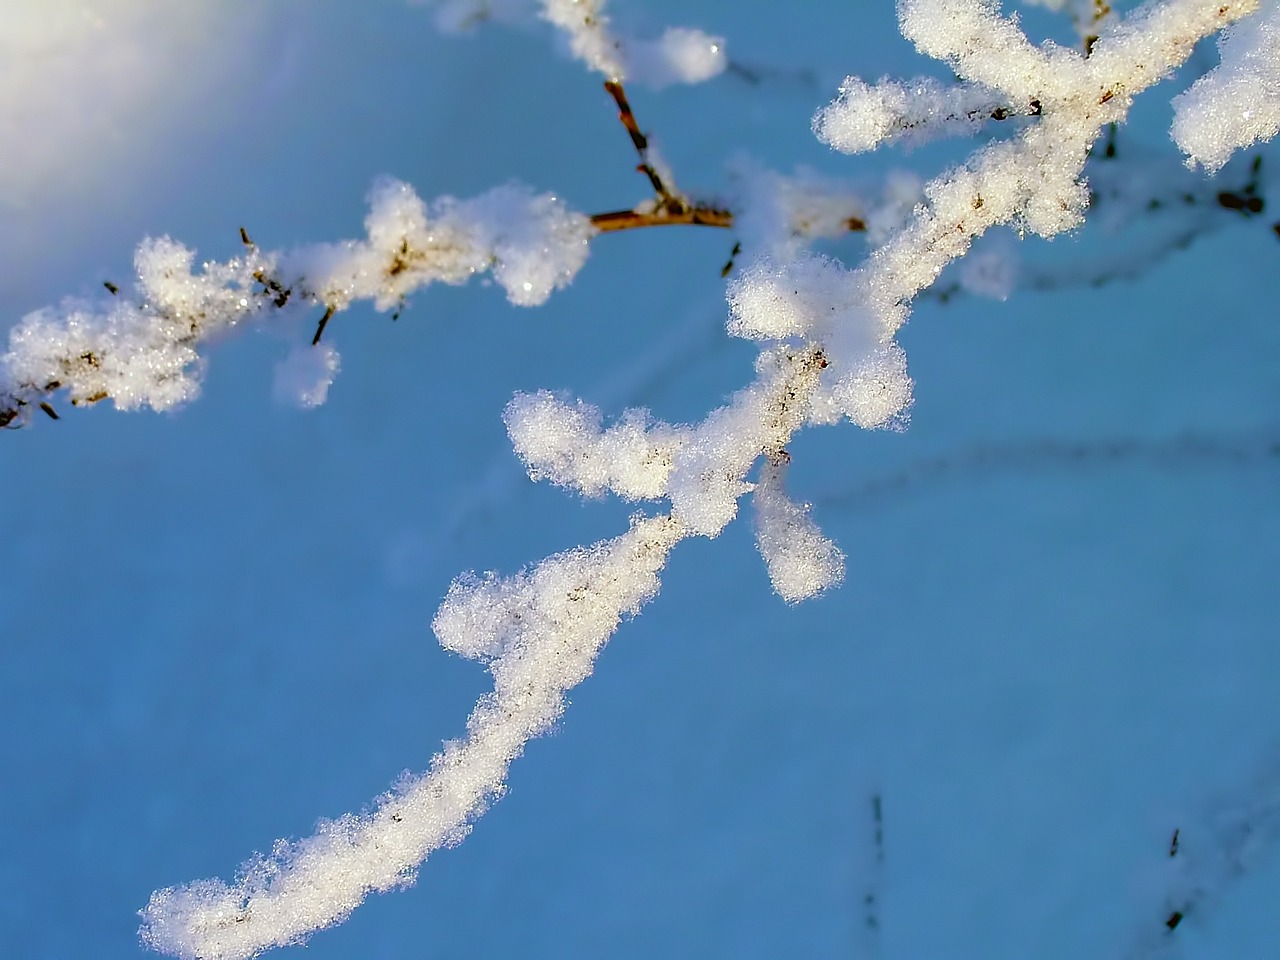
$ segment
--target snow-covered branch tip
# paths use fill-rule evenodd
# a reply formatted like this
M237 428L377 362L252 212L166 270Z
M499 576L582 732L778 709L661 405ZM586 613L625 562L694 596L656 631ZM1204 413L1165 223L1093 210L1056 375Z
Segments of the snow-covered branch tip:
M487 21L521 24L541 19L554 26L574 57L610 81L631 81L656 89L676 84L697 84L718 76L727 67L724 38L686 27L669 27L657 38L644 38L621 31L606 11L606 0L415 0L413 2L437 6L436 26L447 33L467 30Z
M168 410L197 397L205 362L201 349L239 329L310 309L323 311L316 340L330 318L358 301L370 301L378 311L400 310L409 294L432 283L460 284L488 272L517 306L536 306L574 278L586 259L589 241L596 231L587 216L569 210L559 198L515 184L499 187L471 200L442 197L428 207L407 184L385 178L371 190L365 238L275 252L262 250L242 229L243 252L224 262L206 261L196 268L194 251L167 237L144 240L135 254L136 281L129 292L109 283L109 295L94 301L75 299L27 315L11 330L8 350L0 358L0 425L15 427L61 392L77 407L111 399L119 409ZM320 400L337 366L337 352L327 347L308 361L291 357L285 368L320 379L297 385L302 402Z
M1268 208L1275 181L1274 162L1265 163L1261 152L1250 157L1235 156L1212 178L1189 169L1168 152L1127 144L1117 150L1115 132L1109 132L1104 146L1096 145L1088 166L1090 223L1108 238L1090 245L1090 253L1062 255L1033 261L1020 259L1013 240L1005 235L983 241L951 271L920 295L944 304L965 293L1005 299L1016 290L1049 292L1078 287L1098 288L1113 283L1134 280L1150 272L1158 263L1228 225L1259 220ZM1272 243L1280 233L1280 223L1270 222L1266 229ZM1138 222L1145 222L1150 229L1130 231Z
M597 654L624 617L632 616L658 591L660 573L673 546L687 534L669 515L633 521L630 531L614 539L551 557L513 578L460 578L451 588L433 624L444 647L487 663L495 689L480 699L467 722L466 737L445 744L424 775L404 778L366 814L321 823L315 835L302 841L277 843L270 856L246 862L235 885L209 880L155 892L143 912L142 939L149 947L186 960L245 960L270 947L298 943L316 929L342 921L369 893L411 884L418 866L432 851L460 842L474 821L503 791L507 770L529 740L546 732L563 712L567 692L591 673Z
M1268 0L1260 12L1219 40L1220 64L1174 100L1175 115L1173 137L1193 165L1199 163L1211 172L1220 169L1235 151L1275 137L1280 130L1280 3Z
M411 884L418 866L433 850L459 842L490 803L502 795L508 768L530 739L546 732L563 711L567 692L591 674L595 658L617 626L658 592L658 577L673 546L690 535L714 536L735 515L737 499L752 488L744 476L761 454L778 451L803 424L823 360L815 351L773 348L761 354L758 380L696 426L680 427L658 423L637 411L621 429L601 430L598 413L541 396L508 408L508 427L532 470L590 493L613 489L632 499L670 499L670 514L635 519L622 537L556 555L513 577L463 575L451 586L432 627L444 648L486 662L495 684L471 712L464 740L447 742L424 775L405 778L367 814L322 822L312 838L275 844L270 857L257 857L243 865L236 884L205 880L156 892L143 912L142 939L150 947L187 960L246 960L270 947L302 942L314 930L342 921L369 893Z
M842 581L844 574L844 554L832 541L823 535L810 516L810 506L797 503L788 497L783 488L789 455L781 453L771 458L762 466L752 497L755 513L755 529L757 548L765 560L770 580L776 592L786 601L793 603L813 597Z

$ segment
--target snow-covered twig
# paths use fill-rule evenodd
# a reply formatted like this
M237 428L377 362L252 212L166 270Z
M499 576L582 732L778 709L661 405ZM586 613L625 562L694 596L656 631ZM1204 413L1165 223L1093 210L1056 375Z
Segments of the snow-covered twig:
M643 38L620 31L606 11L607 0L413 0L413 2L437 5L436 22L440 29L452 32L464 30L489 20L518 23L536 18L550 23L559 30L573 56L610 81L634 81L656 89L678 83L693 84L708 80L723 72L727 64L724 39L693 28L669 27L659 38Z
M939 282L922 295L946 302L965 292L1005 298L1014 290L1055 291L1076 287L1097 287L1141 277L1175 253L1227 226L1258 220L1266 213L1271 190L1273 161L1264 162L1261 152L1250 158L1237 157L1210 179L1203 177L1166 154L1127 143L1117 155L1113 137L1104 151L1095 150L1086 169L1090 194L1091 217L1086 227L1098 239L1089 255L1059 255L1035 259L1019 257L1010 242L983 247L960 262L958 278ZM1266 242L1274 243L1278 225L1269 224ZM1001 278L1002 283L973 282Z
M1175 116L1172 135L1192 163L1199 163L1211 171L1219 169L1236 150L1273 137L1280 131L1280 1L1264 0L1263 11L1222 38L1219 44L1221 64L1197 81L1191 89L1174 100Z
M567 431L556 425L557 411L540 401L508 410L513 435L569 448L562 479L586 490L610 485L672 499L670 514L635 521L622 537L554 556L511 578L461 576L451 588L432 625L445 648L486 662L496 686L475 705L463 740L448 743L424 775L403 781L367 814L322 823L311 839L277 843L270 855L246 862L234 886L212 879L155 892L143 912L142 938L150 947L189 960L242 960L273 946L298 942L316 929L341 921L370 893L410 884L417 867L432 851L462 840L478 816L501 794L508 767L529 740L545 732L563 711L566 693L590 674L596 657L623 617L632 615L658 591L658 576L673 545L693 534L713 535L736 513L736 498L751 488L743 478L762 448L778 450L802 424L822 360L816 353L773 350L762 355L759 379L696 427L673 436L658 426L669 445L686 440L655 481L647 458L618 457L613 469L627 475L611 481L590 479L594 468L585 450L608 450L593 417L571 409L561 414L579 429ZM718 471L707 474L702 442L725 446ZM741 434L724 436L724 425L747 427Z
M321 328L333 314L365 299L382 311L398 309L411 293L433 282L460 284L487 271L504 289L513 305L542 304L552 292L570 282L584 263L594 229L586 216L570 211L558 198L512 183L467 201L444 197L427 206L406 183L385 178L371 190L365 238L278 252L263 251L242 231L244 253L224 262L204 262L197 271L194 251L167 237L143 241L135 255L136 283L130 292L108 284L109 294L95 302L75 299L27 315L10 333L9 348L0 358L0 425L13 425L63 390L75 406L110 399L121 409L170 409L197 396L205 361L200 348L237 330L301 307L322 308ZM330 379L338 361L332 349L324 351L316 372ZM316 383L301 391L314 397Z
M313 930L342 920L370 893L410 884L418 865L432 851L461 841L473 822L501 793L508 768L529 739L547 731L563 711L567 691L589 675L600 649L625 616L633 615L658 591L658 576L672 547L686 531L668 515L635 521L626 535L552 557L514 578L461 579L453 585L435 620L435 629L446 648L486 661L496 683L493 692L481 698L468 720L466 739L448 743L423 776L404 780L366 815L322 823L314 836L296 843L278 842L271 855L245 864L234 886L211 880L155 892L143 913L143 942L157 950L190 960L252 957L268 947L298 942Z

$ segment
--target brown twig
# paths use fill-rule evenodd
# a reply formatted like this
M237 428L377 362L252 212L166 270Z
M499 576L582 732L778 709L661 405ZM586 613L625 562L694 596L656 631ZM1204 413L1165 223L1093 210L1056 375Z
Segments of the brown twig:
M690 225L731 228L735 225L735 215L731 210L705 203L693 203L666 184L650 160L648 139L640 128L621 82L610 80L603 85L618 107L620 121L626 130L641 161L637 169L646 175L655 192L657 203L652 210L626 210L601 213L591 216L591 222L601 233L656 226ZM851 233L866 230L865 221L851 216L846 223ZM732 270L733 259L742 249L737 245L724 269L725 275ZM1031 101L1031 114L1039 114L1039 101ZM993 115L996 119L1005 119L1001 116Z
M605 81L604 87L618 106L620 120L627 131L640 159L637 169L647 177L656 194L662 208L672 214L680 213L688 209L689 205L685 199L672 191L650 161L648 139L640 129L621 83L613 80Z
M311 346L316 346L320 341L324 331L329 321L333 316L336 311L334 306L328 305L318 324Z
M634 210L622 210L596 214L591 217L592 224L601 232L610 232L647 227L673 225L693 225L723 228L731 228L734 223L734 214L727 209L698 205L671 212L662 208L649 212L638 212Z
M721 279L727 278L734 269L736 257L741 253L742 249L741 242L735 242L728 259L721 269Z

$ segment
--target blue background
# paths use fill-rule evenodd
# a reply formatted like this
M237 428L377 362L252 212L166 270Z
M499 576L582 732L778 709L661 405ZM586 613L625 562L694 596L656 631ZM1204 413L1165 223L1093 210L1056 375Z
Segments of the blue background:
M1280 825L1276 561L1280 560L1278 245L1269 222L1222 212L1212 232L1129 283L920 305L901 337L918 387L909 431L810 430L793 445L792 489L849 556L842 588L795 608L773 596L746 523L676 550L657 600L617 634L557 728L513 767L509 791L460 847L433 855L413 890L372 898L344 925L310 940L309 958L685 957L716 958L1273 957L1280 870L1269 855ZM156 887L232 873L253 851L361 806L458 734L487 676L436 646L428 624L451 579L465 569L512 571L551 552L618 534L631 508L529 483L505 436L500 413L515 390L565 389L613 413L641 403L665 419L696 420L749 378L752 348L723 334L728 232L668 229L601 237L576 284L533 311L512 308L492 286L426 289L399 320L354 308L327 328L344 364L326 405L308 413L272 404L272 369L315 320L248 334L214 347L203 398L173 415L119 414L106 404L3 436L0 451L0 920L6 957L140 957L136 913ZM383 172L408 180L424 196L469 196L516 178L588 212L628 207L645 196L630 145L596 76L554 52L549 34L491 27L464 38L437 35L428 10L392 3L283 0L254 9L229 0L190 68L201 77L83 189L50 189L8 213L0 298L7 318L130 275L130 251L142 235L168 233L216 259L235 255L241 224L266 248L360 235L367 186ZM616 13L642 33L681 23L726 35L731 59L761 74L754 84L733 73L701 86L630 95L687 190L724 189L726 161L744 152L781 171L802 164L873 183L892 167L932 176L967 149L962 143L853 159L833 155L809 134L809 119L846 75L947 75L898 37L890 3L616 2ZM1026 245L1028 258L1102 257L1168 228L1145 220L1112 237L1093 231ZM1166 139L1169 84L1121 135L1177 158ZM1206 889L1174 936L1163 935L1182 871ZM1229 883L1230 826L1245 822L1257 840ZM1031 11L1027 23L1071 41L1062 23ZM854 237L828 249L855 264L865 247ZM883 863L876 856L873 797L883 809Z

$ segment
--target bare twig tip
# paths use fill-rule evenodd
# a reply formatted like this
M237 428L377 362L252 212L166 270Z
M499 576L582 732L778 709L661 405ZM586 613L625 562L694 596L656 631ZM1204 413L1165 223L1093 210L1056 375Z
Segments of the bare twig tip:
M312 346L318 345L321 339L327 324L335 312L334 306L328 305L320 320L312 342Z

